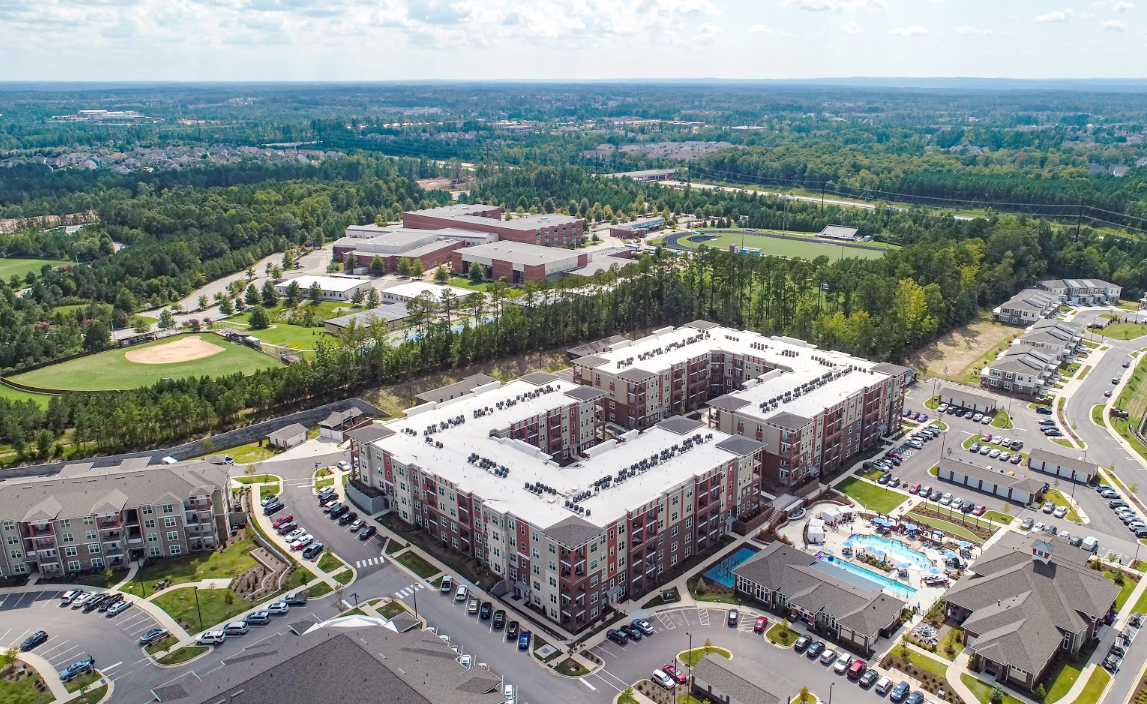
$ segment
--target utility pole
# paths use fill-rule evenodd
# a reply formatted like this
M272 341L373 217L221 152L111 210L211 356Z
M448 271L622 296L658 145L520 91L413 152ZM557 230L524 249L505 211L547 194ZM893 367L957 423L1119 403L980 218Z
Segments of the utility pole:
M199 630L202 631L203 629L203 623L198 595L199 586L193 587L196 604L199 626Z
M1075 234L1075 240L1078 241L1080 234L1082 215L1083 206L1082 202L1079 206L1077 216L1077 226Z

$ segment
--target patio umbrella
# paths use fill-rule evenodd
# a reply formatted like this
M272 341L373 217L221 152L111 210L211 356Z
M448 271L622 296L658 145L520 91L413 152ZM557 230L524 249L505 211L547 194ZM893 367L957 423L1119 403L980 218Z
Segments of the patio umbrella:
M873 551L875 555L882 557L886 555L886 551L882 549L874 549Z
M961 540L963 541L959 541L959 546L962 548L971 548L973 544L968 541L965 541Z
M854 542L850 539L843 542L843 546L851 548L854 547Z
M899 569L908 569L910 565L906 562L901 562L897 565Z
M937 575L941 573L940 569L936 567L930 567L928 571L932 574Z
M953 558L958 559L959 556L955 553L950 551L944 551L943 556L946 558Z

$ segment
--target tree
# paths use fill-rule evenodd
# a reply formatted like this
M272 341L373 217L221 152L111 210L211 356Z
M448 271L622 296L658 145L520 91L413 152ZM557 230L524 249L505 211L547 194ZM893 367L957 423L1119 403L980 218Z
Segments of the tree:
M224 315L230 316L234 311L231 298L228 296L223 296L219 304L220 312Z
M377 308L380 304L380 296L377 290L372 287L369 289L366 300L367 307L371 309Z
M301 292L301 288L297 281L294 280L289 282L285 290L288 304L293 308L300 301L302 293Z
M401 276L411 276L411 261L406 257L401 257L398 262L396 269L397 273Z
M348 252L344 257L344 271L351 273L357 268L358 264L356 255L352 252Z
M248 281L252 281L255 278L256 274L254 267L248 267L246 270L245 275Z
M272 280L266 280L261 288L261 302L264 307L271 308L275 307L278 303L278 294Z
M262 307L257 305L250 310L249 323L250 328L255 330L266 329L270 324L270 320L266 310Z
M386 262L381 256L375 255L370 262L370 271L373 276L383 276L386 272Z
M207 295L201 294L198 298L198 310L206 310L209 306L209 299Z
M92 320L84 327L83 340L84 349L88 351L94 351L102 349L108 345L110 341L110 333L107 325L101 321L97 320Z
M165 309L161 312L158 324L159 328L165 330L175 327L176 323L173 315L169 309Z
M812 700L812 696L807 686L803 686L800 691L799 695L799 699L802 704L806 704Z
M311 302L317 304L321 302L322 292L319 282L315 281L309 287L308 295Z
M254 284L249 284L246 289L243 300L246 305L251 306L257 305L260 301L259 293Z
M424 270L423 265L420 259L415 258L411 260L410 267L410 274L412 278L419 279L424 275Z
M142 317L138 316L131 319L131 323L133 327L133 331L138 334L143 334L149 332L152 324Z
M351 303L355 305L361 305L365 297L362 289L357 289L352 295Z
M485 273L485 268L478 262L472 262L468 270L468 278L473 283L479 283L484 279Z
M440 285L445 285L449 280L449 274L443 265L439 265L435 270L434 275L434 282Z
M270 277L274 280L278 280L282 278L282 268L278 265L272 265L270 271Z
M255 474L257 471L257 467L254 463L250 463L245 466L244 471L246 475L250 476Z

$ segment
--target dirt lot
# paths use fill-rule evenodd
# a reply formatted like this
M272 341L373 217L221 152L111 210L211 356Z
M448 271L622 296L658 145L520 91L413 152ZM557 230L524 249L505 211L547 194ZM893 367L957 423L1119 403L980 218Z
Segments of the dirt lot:
M362 394L363 398L396 416L404 415L404 410L417 404L415 395L453 383L476 373L485 373L503 382L537 371L557 371L568 366L564 349L542 351L476 364L466 368L450 370L438 375L430 375L405 383L373 389Z
M923 376L937 376L963 382L975 382L980 368L1023 332L1021 328L1003 325L985 318L974 323L954 330L913 352L907 360L909 365L917 369Z
M224 351L222 347L210 343L196 336L191 336L169 343L128 351L124 357L131 362L143 364L164 364L184 362L200 359L220 353Z
M417 180L418 185L426 190L456 190L474 179L469 178L458 178L437 177Z

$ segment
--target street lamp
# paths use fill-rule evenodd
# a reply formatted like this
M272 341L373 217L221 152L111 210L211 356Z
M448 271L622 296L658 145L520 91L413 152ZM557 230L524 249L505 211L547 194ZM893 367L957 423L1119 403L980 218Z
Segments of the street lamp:
M693 655L692 648L692 637L690 632L685 632L689 640L689 648L687 657L686 662L689 668L689 676L691 679Z
M199 630L202 631L203 629L203 623L198 595L199 586L194 586L193 590L195 598L199 625Z
M834 687L835 682L830 682L830 688L828 700L828 704L831 704L832 700L833 687Z

